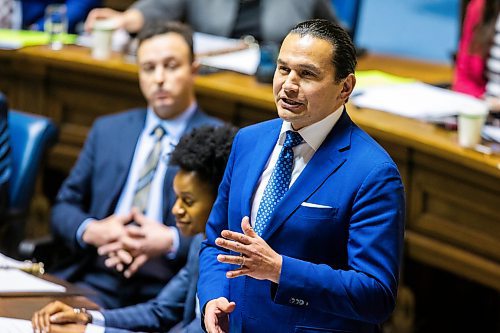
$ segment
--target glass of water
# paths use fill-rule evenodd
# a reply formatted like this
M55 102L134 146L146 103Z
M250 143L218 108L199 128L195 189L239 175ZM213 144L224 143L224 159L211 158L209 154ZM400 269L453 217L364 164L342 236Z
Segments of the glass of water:
M65 4L51 4L46 7L45 14L44 29L49 35L49 45L51 49L56 50L60 50L63 46L64 36L67 32L68 28L67 13L67 8Z

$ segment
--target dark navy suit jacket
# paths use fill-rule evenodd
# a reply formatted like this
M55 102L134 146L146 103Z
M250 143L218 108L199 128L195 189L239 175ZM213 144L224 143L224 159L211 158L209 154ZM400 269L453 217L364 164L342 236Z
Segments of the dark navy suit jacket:
M184 265L191 240L180 237L180 247L176 257L170 260L165 256L150 261L129 279L125 279L122 275L103 266L102 259L93 247L81 248L75 236L78 228L86 218L103 219L113 214L118 200L127 179L137 142L145 123L147 109L136 109L131 111L103 117L96 121L90 132L76 164L60 189L52 213L51 225L54 236L65 244L76 257L53 274L72 282L82 282L100 291L102 295L108 295L110 302L101 305L114 308L143 302L156 296L169 279ZM177 171L175 167L168 167L165 175L163 199L163 223L170 226L175 226L175 220L170 211L175 201L175 195L172 188L173 179ZM188 121L185 132L202 125L213 124L220 124L219 120L208 116L198 109ZM149 263L156 263L154 267L146 268Z
M44 30L44 17L45 9L49 4L56 3L66 3L67 7L68 26L69 32L75 32L75 27L77 23L85 21L88 14L91 9L101 6L102 0L69 0L65 1L57 0L21 0L22 14L22 28L27 29L34 24L37 26L37 30Z
M105 333L119 333L132 331L161 332L165 332L181 322L182 329L180 331L184 333L202 333L200 319L197 319L195 311L196 305L196 293L198 277L199 249L204 236L202 233L194 237L190 247L188 258L186 265L173 277L156 298L145 303L120 309L110 310L103 310L106 326Z
M236 302L236 308L230 316L230 332L357 332L361 333L376 332L379 324L389 316L395 303L403 241L404 219L404 196L402 183L396 166L386 152L371 138L354 124L345 111L342 116L277 206L262 237L283 259L279 284L247 277L227 279L224 274L235 266L217 262L217 254L228 253L214 244L224 228L241 232L241 221L244 216L250 216L252 201L258 182L279 136L282 121L278 119L244 128L237 134L219 191L206 228L207 239L202 245L200 256L200 272L198 291L201 306L221 296Z

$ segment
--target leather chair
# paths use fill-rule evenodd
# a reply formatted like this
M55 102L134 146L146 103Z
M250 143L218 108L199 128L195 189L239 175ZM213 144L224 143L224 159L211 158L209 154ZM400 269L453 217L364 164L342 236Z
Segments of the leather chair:
M24 113L19 111L9 110L8 117L8 125L10 137L12 171L9 183L9 194L7 211L5 216L0 224L3 228L3 236L0 245L6 253L14 257L17 257L16 249L18 244L24 237L26 219L31 201L35 188L37 176L46 151L56 141L57 135L57 129L54 123L48 118L38 115Z

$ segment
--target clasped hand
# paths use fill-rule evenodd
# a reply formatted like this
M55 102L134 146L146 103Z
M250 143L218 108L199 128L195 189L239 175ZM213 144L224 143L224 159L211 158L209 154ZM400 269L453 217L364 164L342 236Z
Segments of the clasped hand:
M102 221L98 221L87 228L91 230L84 233L84 241L97 247L99 255L109 256L105 261L106 266L121 272L128 278L134 274L148 259L167 253L171 249L173 242L172 230L163 224L148 218L144 215L134 208L131 213L125 216L112 216ZM101 236L95 236L100 240L94 242L86 240L86 233L101 235L111 235L105 239Z
M88 322L89 318L85 313L79 311L75 311L75 309L59 301L55 301L47 305L39 311L35 312L32 318L32 323L33 331L37 333L83 333Z

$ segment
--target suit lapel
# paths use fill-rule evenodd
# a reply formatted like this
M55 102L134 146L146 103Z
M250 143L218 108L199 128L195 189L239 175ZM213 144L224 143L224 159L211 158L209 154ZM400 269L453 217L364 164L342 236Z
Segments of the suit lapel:
M279 124L274 126L268 131L264 131L252 146L247 148L247 152L244 152L248 167L248 171L246 179L242 188L242 203L241 210L244 216L250 216L252 203L252 198L259 180L262 174L270 156L278 139L281 128L281 122L276 122Z
M146 111L144 108L143 112L136 112L130 113L129 118L126 123L127 127L120 128L120 131L115 136L116 142L114 152L114 157L112 160L116 161L115 171L117 179L111 192L113 195L113 200L108 207L115 207L120 194L121 193L129 172L136 147L140 135L144 127L146 116Z
M330 175L334 173L347 159L347 153L350 147L352 127L351 126L352 122L344 109L343 114L337 123L325 139L325 140L309 162L306 167L276 207L270 221L269 227L264 231L263 238L267 241L272 235L300 205L318 189Z

